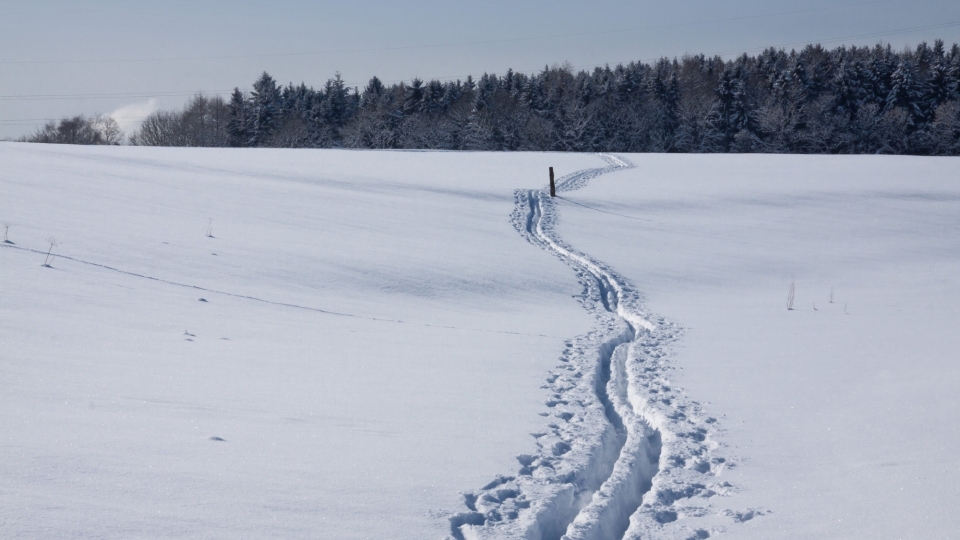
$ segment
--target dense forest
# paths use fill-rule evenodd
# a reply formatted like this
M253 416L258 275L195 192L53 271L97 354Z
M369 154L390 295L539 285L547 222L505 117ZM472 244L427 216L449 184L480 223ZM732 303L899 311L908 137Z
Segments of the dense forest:
M960 48L955 43L948 51L939 39L931 46L924 42L915 48L896 52L889 46L824 48L818 45L791 52L770 48L755 56L743 55L730 61L701 55L575 72L568 67L548 67L534 75L512 72L449 82L416 80L387 86L374 76L363 89L348 88L338 74L318 90L303 84L282 86L265 72L246 93L237 88L228 100L198 95L181 110L152 113L129 139L134 145L191 146L359 148L656 152L874 153L960 156ZM29 140L55 142L58 126L51 123Z

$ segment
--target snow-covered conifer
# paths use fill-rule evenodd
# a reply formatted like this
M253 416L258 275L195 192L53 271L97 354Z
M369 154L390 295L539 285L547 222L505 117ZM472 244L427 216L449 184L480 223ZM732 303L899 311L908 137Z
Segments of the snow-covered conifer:
M250 139L250 123L247 103L242 92L236 87L231 95L231 99L228 106L229 121L228 119L227 129L229 145L235 147L248 146Z
M265 71L254 84L249 101L249 146L262 146L267 142L279 125L280 115L281 90L277 85L275 80Z

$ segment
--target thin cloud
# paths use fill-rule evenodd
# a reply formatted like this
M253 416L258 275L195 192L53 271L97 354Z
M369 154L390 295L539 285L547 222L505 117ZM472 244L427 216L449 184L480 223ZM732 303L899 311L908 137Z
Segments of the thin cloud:
M139 126L143 119L158 109L157 101L153 97L145 102L130 104L119 107L108 115L115 120L123 131L128 133L133 129Z

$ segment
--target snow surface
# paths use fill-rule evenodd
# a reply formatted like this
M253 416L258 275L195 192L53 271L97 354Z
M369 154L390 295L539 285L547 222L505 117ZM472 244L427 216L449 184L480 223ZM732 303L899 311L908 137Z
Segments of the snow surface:
M683 538L695 531L722 528L735 538L948 538L960 531L960 330L960 163L957 159L873 156L710 156L646 155L629 157L638 167L602 177L559 201L558 235L629 277L646 298L646 308L683 326L683 336L674 346L672 381L719 419L721 450L734 466L721 475L737 491L730 497L681 499L676 505L712 509L706 518L682 517L651 536ZM785 310L790 281L796 284L795 310Z
M514 187L542 185L548 165L574 170L598 161L594 156L386 152L105 148L0 144L0 221L9 221L12 247L46 251L48 236L63 242L53 253L202 289L178 286L59 257L42 269L43 255L19 249L0 249L0 537L210 538L441 538L450 531L447 515L461 509L460 491L485 485L496 473L514 471L516 454L530 451L547 393L539 388L569 337L589 329L593 321L571 297L581 290L569 269L527 244L510 225ZM346 317L220 294L215 291L355 315ZM205 237L211 217L213 238Z
M749 538L947 538L960 527L958 351L960 312L960 187L953 158L624 155L67 147L2 143L0 147L0 221L10 221L10 244L0 247L0 537L295 538ZM559 171L559 198L551 199L542 189L548 164ZM50 236L58 239L51 268L42 267ZM790 281L796 284L796 310L785 310Z

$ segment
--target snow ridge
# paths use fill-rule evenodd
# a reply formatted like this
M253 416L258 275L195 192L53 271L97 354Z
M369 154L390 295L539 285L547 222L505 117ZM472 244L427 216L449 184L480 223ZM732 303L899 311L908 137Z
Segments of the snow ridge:
M554 254L574 270L584 289L579 301L597 320L597 329L567 341L558 366L543 387L551 392L547 429L536 434L538 452L516 456L521 466L516 476L500 476L477 492L463 494L468 511L451 516L451 536L456 539L602 540L617 538L707 538L723 527L695 528L697 519L713 514L701 501L732 491L732 486L715 479L731 462L717 455L716 420L704 416L698 403L692 402L669 382L668 346L679 336L680 329L671 322L645 312L639 292L612 269L565 244L554 231L557 220L555 204L545 190L518 190L512 221L517 231L532 243ZM591 178L634 166L623 158L601 154L608 166L578 171L560 179L556 191L571 191L586 186Z

